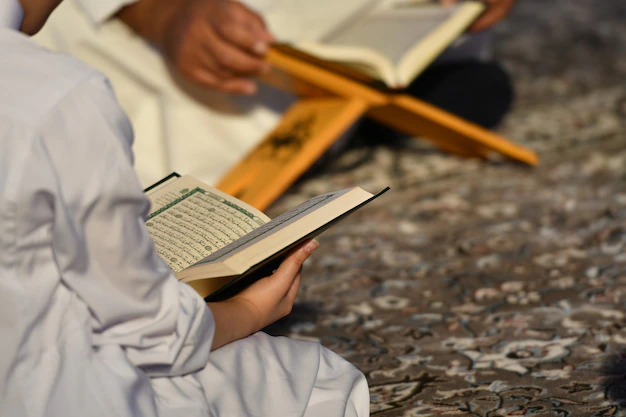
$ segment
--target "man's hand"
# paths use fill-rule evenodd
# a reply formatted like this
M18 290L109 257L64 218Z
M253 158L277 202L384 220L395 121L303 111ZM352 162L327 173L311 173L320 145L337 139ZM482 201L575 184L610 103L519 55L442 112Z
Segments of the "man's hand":
M479 19L474 22L470 28L470 32L478 32L486 29L492 26L504 18L510 11L514 4L515 0L483 0L488 6L486 11ZM457 3L460 0L441 0L442 5L447 6Z
M302 264L319 245L314 239L301 245L287 256L276 271L272 275L259 280L229 300L207 304L212 310L216 325L212 349L216 349L226 344L250 335L284 317L290 313L299 287Z
M141 0L124 8L118 13L118 17L144 38L158 46L181 73L191 80L211 88L229 93L252 94L256 92L256 85L249 77L261 74L269 70L269 65L262 59L273 39L267 30L261 17L239 2L230 0Z

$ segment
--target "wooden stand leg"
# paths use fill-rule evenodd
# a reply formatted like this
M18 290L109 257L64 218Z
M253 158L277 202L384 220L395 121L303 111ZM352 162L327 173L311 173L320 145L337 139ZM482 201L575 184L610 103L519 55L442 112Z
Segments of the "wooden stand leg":
M367 115L372 118L409 135L424 137L432 141L437 146L445 150L460 154L486 158L493 152L501 154L509 158L531 165L538 165L538 157L534 152L513 143L495 133L469 122L438 108L407 95L390 96L389 103L383 106L371 108Z
M276 199L312 165L318 160L321 156L335 141L367 111L368 105L363 100L349 100L342 98L312 98L299 101L286 112L279 126L266 137L248 156L217 183L217 188L242 200L261 210L265 209Z

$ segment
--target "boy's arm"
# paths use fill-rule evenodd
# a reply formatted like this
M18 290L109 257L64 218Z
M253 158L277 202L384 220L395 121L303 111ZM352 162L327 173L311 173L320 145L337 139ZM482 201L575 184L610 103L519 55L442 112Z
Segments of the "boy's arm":
M212 349L216 349L224 345L254 333L289 314L292 308L299 286L301 269L304 262L318 246L317 241L308 241L293 250L290 254L281 264L274 274L258 281L231 299L226 301L208 304L212 311L216 324L216 330L213 340Z

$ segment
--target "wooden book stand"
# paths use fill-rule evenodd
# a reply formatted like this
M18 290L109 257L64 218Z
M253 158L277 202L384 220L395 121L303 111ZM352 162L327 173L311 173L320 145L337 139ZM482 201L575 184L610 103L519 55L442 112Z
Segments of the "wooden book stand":
M263 210L279 197L294 182L351 126L364 115L409 135L423 137L431 141L440 149L467 157L488 158L493 152L530 165L538 165L538 157L534 152L517 145L494 133L426 103L407 95L382 91L353 76L323 67L284 50L280 47L273 47L266 57L273 67L272 72L261 80L272 85L295 93L302 98L290 107L277 127L246 157L217 183L217 188Z

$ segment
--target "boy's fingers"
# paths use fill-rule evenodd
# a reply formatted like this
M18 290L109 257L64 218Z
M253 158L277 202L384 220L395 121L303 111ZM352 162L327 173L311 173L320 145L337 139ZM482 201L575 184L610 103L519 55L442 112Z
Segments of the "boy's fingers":
M293 303L296 297L298 291L301 278L301 269L296 275L296 276L285 296L285 300L290 304L294 304Z
M295 277L302 265L314 250L320 245L316 240L311 240L301 245L289 254L277 269L276 274L284 275L292 277Z

